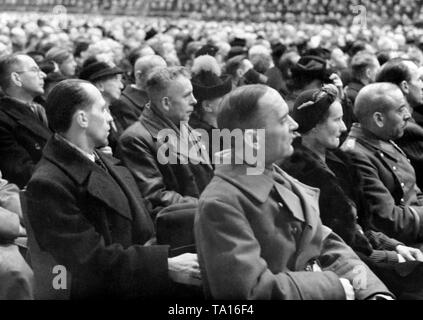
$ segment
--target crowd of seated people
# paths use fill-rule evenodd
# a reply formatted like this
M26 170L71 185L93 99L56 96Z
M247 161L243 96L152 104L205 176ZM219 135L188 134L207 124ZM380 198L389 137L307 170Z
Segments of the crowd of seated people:
M2 14L0 28L0 299L38 299L41 286L52 286L40 275L40 251L70 271L70 299L113 298L127 299L161 297L195 299L333 299L361 300L423 299L423 193L421 148L423 95L423 56L420 31L410 26L392 27L374 26L366 31L327 25L299 25L260 23L169 21L158 18L141 22L129 18L70 15L64 21L56 16ZM241 132L241 144L222 133ZM256 157L245 158L244 147L252 148ZM391 1L393 6L407 7L407 1ZM239 1L234 4L257 5L257 1Z
M195 18L201 20L266 21L282 21L316 23L329 22L341 25L352 21L358 12L357 6L364 6L369 20L390 23L408 23L422 19L423 14L421 1L402 0L378 1L334 0L317 1L313 0L304 0L300 1L288 0L279 1L275 0L233 0L229 1L219 0L209 0L205 1L195 0L149 0L144 1L126 0L95 0L91 1L71 0L1 0L0 7L9 10L23 9L28 8L41 11L48 11L59 5L65 7L68 12L79 13L119 14L134 15L171 16Z

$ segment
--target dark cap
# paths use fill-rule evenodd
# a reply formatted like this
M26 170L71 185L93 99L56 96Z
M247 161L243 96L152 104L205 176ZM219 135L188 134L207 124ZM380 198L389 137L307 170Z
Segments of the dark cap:
M210 44L207 44L203 46L195 53L195 57L198 57L204 55L209 55L215 57L215 56L219 49L215 46Z
M123 72L124 71L119 68L115 67L113 67L104 62L94 62L83 67L83 68L80 73L79 78L83 80L86 80L92 82L100 79L119 74L122 74Z
M230 76L226 75L219 77L214 72L202 70L197 74L192 77L191 81L193 88L193 93L196 99L201 101L205 100L209 100L221 97L228 93L232 90L232 82Z
M293 76L297 75L302 76L306 76L307 78L325 80L327 76L326 62L323 58L316 56L302 56L298 61L293 67L292 70Z
M302 134L309 132L312 129L322 120L332 104L337 100L338 91L334 85L327 85L320 89L313 89L302 92L297 98L293 107L292 118L299 124L298 132Z

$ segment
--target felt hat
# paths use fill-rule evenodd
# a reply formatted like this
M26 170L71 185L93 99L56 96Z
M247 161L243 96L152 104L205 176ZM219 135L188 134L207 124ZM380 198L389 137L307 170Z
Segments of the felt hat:
M124 71L119 68L110 65L104 62L93 62L93 63L83 66L79 76L80 79L89 81L91 82L99 80L103 78L124 73L122 72Z

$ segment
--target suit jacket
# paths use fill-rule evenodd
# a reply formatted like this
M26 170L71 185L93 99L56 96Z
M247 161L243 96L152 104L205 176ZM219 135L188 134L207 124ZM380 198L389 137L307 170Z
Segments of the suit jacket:
M270 171L260 175L246 175L246 167L242 165L216 167L215 176L200 198L199 213L195 222L195 235L201 271L206 292L216 299L345 299L345 294L339 278L343 277L352 281L354 277L354 268L360 268L367 276L367 287L356 291L356 298L365 299L375 294L389 292L382 283L341 239L328 228L322 225L319 217L318 190L302 184L290 177L279 168L274 169L292 185L293 191L300 197L301 205L297 203L290 193L272 178ZM322 272L311 272L314 264L320 265Z
M49 128L40 121L27 105L9 97L3 97L0 101L0 169L7 180L12 183L17 184L21 189L25 186L29 180L35 168L35 166L41 158L42 154L42 150L52 133Z
M410 160L415 170L416 176L416 182L420 189L423 188L423 114L415 110L413 114L413 119L408 122L404 132L404 135L395 142L402 148Z
M127 298L150 297L167 293L168 277L167 262L168 246L150 246L146 244L154 242L154 227L130 172L115 159L98 152L101 159L107 168L108 173L90 160L56 134L47 144L40 163L27 187L28 215L36 239L41 249L48 252L72 274L71 294L73 298Z
M411 166L407 177L402 177L397 169L399 156L405 158L405 154L397 147L395 155L389 152L382 147L380 141L370 133L363 131L359 125L355 123L347 139L343 144L342 149L352 155L351 159L363 179L363 189L365 197L369 205L369 210L374 226L387 235L410 245L423 240L423 195L420 190L415 184L414 171ZM404 186L411 186L406 193Z
M201 193L209 182L213 174L213 170L210 164L204 163L206 159L197 158L196 161L203 161L198 164L194 164L190 161L192 154L187 154L177 148L180 140L179 133L179 128L176 127L151 107L150 109L146 107L140 119L125 131L122 135L119 144L119 152L125 164L134 176L140 190L145 198L151 202L156 213L161 209L175 203L190 202L196 203ZM170 130L176 134L175 140L170 140L165 143L170 146L172 150L179 150L175 154L171 151L176 163L170 163L161 164L158 160L159 150L163 150L165 142L158 138L164 130ZM185 163L180 160L186 160Z

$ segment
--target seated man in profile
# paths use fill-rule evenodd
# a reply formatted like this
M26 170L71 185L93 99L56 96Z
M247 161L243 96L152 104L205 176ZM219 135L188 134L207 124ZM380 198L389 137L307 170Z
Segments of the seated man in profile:
M139 120L129 127L122 135L119 142L119 153L124 163L132 173L143 196L153 205L153 216L163 208L176 204L188 204L197 205L199 196L209 182L213 174L213 170L207 153L201 141L200 135L194 132L188 123L191 114L197 101L193 95L193 89L188 71L182 67L167 67L155 69L151 72L146 83L146 90L151 102L145 107ZM170 156L170 161L162 161L166 156L165 146L169 146ZM164 138L166 132L171 132L166 143Z
M72 276L71 289L71 298L112 298L123 299L161 297L169 293L171 281L186 284L199 283L199 272L196 254L186 254L169 258L168 246L155 245L155 233L154 226L133 178L128 170L119 164L118 160L97 150L107 145L112 118L108 111L107 105L100 92L94 85L82 80L65 80L58 84L49 95L46 105L47 117L55 134L47 144L40 163L29 183L26 195L28 202L28 216L37 241L41 249L50 253L58 263L65 266Z
M292 142L298 125L288 114L288 106L276 90L260 85L250 85L236 89L223 99L218 117L218 128L231 130L240 129L244 132L244 143L233 142L231 150L227 154L231 159L215 169L215 176L200 197L199 212L195 222L195 231L198 255L206 294L215 299L314 299L391 299L391 294L385 286L345 243L327 227L323 226L319 217L318 190L302 184L288 175L274 163L290 156L293 152ZM244 148L244 144L263 156L254 164L243 156L249 151Z
M360 123L355 123L341 148L352 156L352 160L362 178L364 195L369 207L369 214L374 228L410 246L423 242L423 194L416 183L415 171L405 153L393 141L403 136L408 121L412 119L406 99L398 86L391 83L374 83L363 88L357 96L354 108L354 113Z

